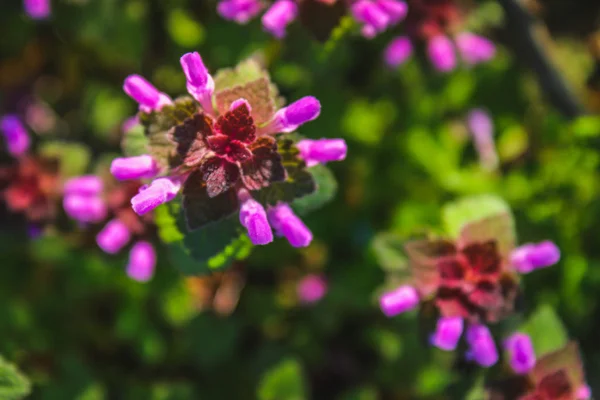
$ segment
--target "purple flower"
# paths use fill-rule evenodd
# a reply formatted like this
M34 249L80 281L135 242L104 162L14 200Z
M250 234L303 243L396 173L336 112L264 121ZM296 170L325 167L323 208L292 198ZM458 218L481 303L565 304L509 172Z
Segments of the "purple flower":
M399 36L392 40L389 44L385 50L384 55L384 59L386 64L392 68L397 67L404 63L412 54L412 44L409 38L405 36Z
M125 79L123 88L126 94L139 103L140 109L144 112L158 111L164 106L172 103L171 99L165 94L158 91L152 84L142 77L134 74L129 76Z
M273 241L273 234L267 218L266 212L263 206L251 197L247 190L243 189L237 194L241 202L239 217L241 225L245 227L251 242L255 245L265 245Z
M24 0L24 8L29 17L33 19L45 19L49 17L51 12L50 5L50 0Z
M355 20L363 25L361 32L365 37L370 39L376 36L377 34L382 32L389 26L391 19L387 12L382 9L375 3L369 0L358 0L351 6L351 13Z
M292 0L277 0L265 13L262 18L262 22L263 28L277 38L280 39L284 37L286 33L286 27L297 17L298 7L296 3Z
M590 387L586 384L585 384L578 388L576 395L577 400L588 400L592 398L592 392Z
M186 78L188 92L200 103L202 107L207 113L212 114L214 111L212 101L212 97L214 90L214 82L212 77L205 66L200 55L196 52L191 53L186 53L181 57L180 62Z
M375 2L379 8L385 12L388 16L390 21L389 24L394 25L398 23L403 20L406 16L408 12L408 8L407 4L403 1L395 0L375 0Z
M315 140L305 139L298 142L296 145L300 152L300 157L305 161L307 166L310 167L320 163L325 163L333 161L341 161L346 158L347 148L345 141L342 139L323 139Z
M313 237L311 232L301 220L294 213L287 203L280 203L275 206L268 209L268 220L278 236L284 236L292 246L297 248L308 246L311 242Z
M509 363L513 370L518 374L526 374L536 365L536 357L530 337L525 334L517 332L511 335L504 343L504 347L508 353L509 357Z
M429 40L427 47L427 53L432 63L437 70L441 72L448 72L452 70L456 67L456 58L453 43L446 35L437 35Z
M523 245L514 250L511 255L511 263L518 272L525 274L530 272L536 269L550 266L556 263L560 260L560 250L552 241L544 241L537 244L533 244L531 243Z
M73 178L72 178L65 182L64 189L65 196L71 195L92 196L98 196L102 194L103 188L103 183L101 178L95 175L85 175Z
M123 158L117 158L113 160L110 167L110 171L113 176L119 180L124 180L150 178L156 176L159 171L158 165L150 155L143 155L139 156Z
M323 277L314 274L310 274L301 279L298 283L297 288L297 293L299 298L302 303L307 304L314 303L318 301L326 294L327 290L327 284Z
M12 155L17 157L25 153L29 149L30 141L28 134L25 128L18 117L14 115L5 115L0 122L0 128L3 132L7 145L8 150Z
M491 60L495 54L495 45L489 40L485 38L469 32L464 32L457 35L455 39L458 50L465 63L469 65L474 65Z
M217 7L217 12L225 19L234 21L240 24L245 24L259 13L262 7L260 0L221 0Z
M63 200L63 208L68 216L78 221L86 223L94 223L102 221L107 216L107 207L102 198L94 196L75 194L66 194Z
M467 327L466 338L467 342L469 345L469 350L467 355L467 359L471 359L483 367L489 367L495 364L499 358L496 346L488 327L482 324L474 324Z
M499 163L493 136L493 123L491 118L485 110L481 109L472 109L467 116L467 125L472 134L475 148L479 156L482 167L488 170L495 170Z
M300 125L315 119L320 115L321 105L317 98L310 96L306 96L277 111L274 116L271 122L261 129L261 133L286 133L295 131Z
M388 317L392 317L413 309L418 306L420 301L419 296L415 288L409 285L403 285L393 291L385 293L380 297L379 302L382 312Z
M455 349L462 334L464 323L460 317L442 317L438 319L435 332L430 338L430 343L437 348L447 351L451 351Z
M131 235L129 230L125 224L118 219L113 219L107 223L103 229L97 234L96 240L99 247L105 252L111 254L115 254L125 246L130 239Z
M132 208L138 215L142 215L167 202L175 198L181 187L181 182L168 178L157 178L150 185L140 190L140 192L131 199Z
M139 241L133 245L129 254L129 261L126 268L127 273L129 277L137 281L144 282L148 281L153 275L156 263L156 256L154 248L149 242L143 241Z

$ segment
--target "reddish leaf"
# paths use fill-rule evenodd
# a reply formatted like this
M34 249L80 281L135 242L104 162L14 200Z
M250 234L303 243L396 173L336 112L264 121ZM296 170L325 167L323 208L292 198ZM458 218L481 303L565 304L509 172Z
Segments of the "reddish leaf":
M441 315L445 317L455 317L468 318L472 316L476 311L475 307L469 301L460 289L444 287L440 287L435 298L435 303L440 312Z
M444 240L437 240L433 241L427 240L418 240L409 242L405 244L405 250L409 258L415 285L424 297L431 294L438 288L440 276L439 275L438 264L440 257L448 256L452 256L456 254L456 248L451 242Z
M242 162L251 158L252 154L242 142L236 140L232 140L227 136L219 134L206 138L210 147L217 155L227 156L229 162Z
M230 111L228 111L217 119L215 126L215 130L227 136L232 140L238 140L247 143L252 143L256 137L256 127L246 104L242 103L234 109Z
M256 124L259 125L268 122L272 117L276 110L275 101L276 93L273 89L272 85L267 76L247 83L242 85L236 86L217 92L216 96L217 108L219 113L223 114L227 112L232 102L238 99L243 98L247 100L252 107L251 114Z
M583 368L578 346L576 342L571 342L561 349L546 355L539 359L531 374L532 379L538 387L544 383L546 378L554 376L556 380L560 378L555 374L559 371L565 371L570 386L575 389L578 388L585 383ZM545 385L552 385L551 381Z
M274 139L268 136L261 136L247 148L252 151L253 157L241 164L242 172L242 178L245 185L249 190L257 190L270 185L271 183L286 180L286 172L283 166L281 156L277 151L277 145Z
M444 256L439 258L437 262L437 266L439 273L440 277L443 281L445 285L452 285L459 284L465 277L465 272L464 267L459 261L456 256Z
M490 276L496 275L500 272L501 266L501 260L497 250L495 241L489 241L484 243L473 243L462 249L461 252L465 257L469 265L470 270L477 275Z
M193 116L188 118L181 124L175 127L170 138L177 143L177 153L181 158L186 166L190 167L196 165L201 162L206 155L208 151L205 139L213 134L212 119L202 113L198 113Z
M492 313L502 307L504 300L502 297L501 289L499 285L488 281L484 281L477 284L472 292L468 296L471 303Z
M225 218L235 213L239 208L239 202L234 189L232 188L216 196L212 197L208 195L206 184L200 171L193 171L186 180L183 189L183 206L186 222L189 230L193 230L204 227L208 224Z
M541 399L556 400L576 400L574 393L576 389L571 384L567 373L564 369L552 373L544 377L540 382L536 391L536 393Z
M239 178L239 170L238 166L224 159L217 157L211 157L204 161L201 166L202 177L206 184L207 192L209 197L214 197L219 195L232 188Z
M233 161L238 162L244 162L252 158L253 156L252 152L248 149L245 145L238 141L232 141L229 143L228 154L229 158Z
M513 219L509 212L505 212L500 214L470 223L466 225L462 228L458 242L459 248L465 248L472 243L481 243L491 241L495 241L497 246L498 252L503 260L508 260L511 252L515 245L515 235Z
M228 136L221 134L217 134L207 138L207 142L211 150L220 155L225 155L227 151L227 148L230 142L230 140Z

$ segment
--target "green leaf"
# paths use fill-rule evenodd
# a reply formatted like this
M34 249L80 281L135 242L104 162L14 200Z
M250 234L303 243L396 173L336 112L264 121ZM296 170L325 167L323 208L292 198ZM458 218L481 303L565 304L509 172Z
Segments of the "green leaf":
M172 105L165 106L159 111L153 111L150 113L139 113L140 122L144 127L145 134L148 139L149 152L160 166L173 168L181 164L181 160L176 151L176 143L172 140L171 135L176 126L184 123L186 119L190 118L198 112L198 105L190 96L182 96L174 101Z
M91 156L90 150L84 145L77 143L71 143L59 141L52 141L44 144L40 149L40 154L49 157L58 159L60 163L60 173L61 177L66 178L77 176L85 173Z
M262 378L258 390L258 400L303 400L307 398L305 386L305 381L300 363L294 359L289 359L280 362L266 372Z
M301 197L293 201L292 206L299 215L304 215L320 208L331 201L336 195L338 186L337 182L331 170L322 164L319 164L307 169L316 185L316 190ZM308 191L308 180L307 183L306 181Z
M278 141L278 152L282 158L282 163L286 171L288 176L286 180L281 182L274 182L269 186L260 190L252 192L252 196L263 205L274 205L280 202L292 203L294 200L312 193L316 191L316 183L304 162L299 156L299 151L294 144L293 140L289 139L283 139Z
M194 20L187 11L180 9L173 9L169 14L167 21L167 29L174 42L183 47L190 48L197 47L203 42L206 35L205 31L201 24Z
M489 217L471 222L465 225L460 233L459 242L459 247L463 247L471 243L480 243L492 240L496 242L499 254L505 259L510 258L510 252L515 248L516 237L513 218L511 214L507 212L503 212Z
M572 131L575 136L580 137L595 137L600 135L600 116L589 115L580 117L573 122L571 126Z
M243 85L250 82L255 81L268 75L257 58L250 58L240 62L235 68L227 68L217 71L214 76L215 88L215 92L217 93L223 90L237 86Z
M407 269L408 265L408 261L404 254L404 240L399 235L389 232L383 232L377 234L373 240L371 246L378 263L384 270L393 271L403 271Z
M158 229L159 238L165 243L169 244L179 242L184 239L184 234L180 231L176 216L171 213L171 207L178 202L174 201L160 206L155 209L154 216L155 223Z
M148 137L145 136L144 131L144 127L138 124L133 128L124 134L121 142L121 146L123 151L126 156L130 157L148 154L150 150Z
M520 331L527 334L531 337L534 346L535 352L538 356L561 349L568 343L568 334L562 322L552 307L548 305L541 305L533 312L525 323L521 327Z
M0 357L0 399L12 400L25 398L31 391L31 385L28 379L12 364Z
M445 230L452 238L457 238L465 225L472 222L484 219L488 217L503 213L511 213L510 208L504 200L494 195L477 195L463 198L445 205L442 210L442 217Z

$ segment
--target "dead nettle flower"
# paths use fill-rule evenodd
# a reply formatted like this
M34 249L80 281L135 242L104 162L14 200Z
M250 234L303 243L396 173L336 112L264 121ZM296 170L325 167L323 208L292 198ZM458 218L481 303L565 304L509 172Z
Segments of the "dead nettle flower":
M427 54L434 68L441 72L448 72L454 70L458 64L457 51L465 65L472 66L488 61L495 56L495 45L489 40L474 33L462 31L462 19L460 10L453 0L413 0L410 4L406 18L407 36L399 36L391 41L384 54L384 60L389 67L396 67L404 63L412 53L411 41L425 44Z
M484 109L472 109L467 116L467 126L472 135L475 148L478 154L481 166L485 169L490 171L497 168L499 162L493 135L493 122L489 114Z
M152 277L156 263L156 256L154 248L148 240L153 231L153 223L150 215L140 217L133 212L129 205L129 199L139 191L141 184L137 181L122 183L105 184L101 177L94 175L86 175L70 179L65 183L63 205L66 214L82 224L100 224L108 219L108 221L96 236L96 242L103 251L109 254L115 254L120 251L135 237L135 242L130 250L128 264L126 268L127 273L131 278L141 282L147 281Z
M536 245L530 244L514 249L512 241L502 233L510 223L506 214L499 215L468 224L463 229L457 241L443 240L428 240L408 242L405 246L412 270L412 283L403 285L393 291L385 293L380 297L380 307L386 316L391 317L416 308L421 303L432 304L440 316L436 330L431 339L432 344L445 350L453 350L463 332L462 319L467 323L466 340L470 348L467 357L484 366L492 365L498 357L493 339L485 324L498 322L512 313L518 292L518 273L527 273L556 263L560 257L559 249L550 241Z
M591 399L591 388L586 384L584 370L577 343L571 342L561 349L545 355L536 360L530 338L522 333L517 333L505 341L505 347L510 357L509 361L517 376L490 385L490 392L497 398L502 399L533 400L586 400Z
M290 162L298 166L342 160L346 153L345 141L338 139L306 140L299 142L297 149L279 149L274 135L293 131L303 124L319 117L321 106L316 98L308 96L276 111L264 104L255 104L256 108L246 98L240 98L232 89L219 97L215 95L215 84L198 53L187 53L180 59L187 81L187 90L197 103L191 100L181 100L173 106L159 98L169 99L141 77L126 78L126 92L143 106L140 119L159 118L162 109L169 115L179 112L177 107L185 108L184 118L179 122L174 122L160 140L172 141L177 153L168 158L178 164L161 167L151 154L117 159L111 164L111 172L118 179L142 179L164 174L169 175L157 178L131 199L133 209L139 216L174 198L183 186L183 202L189 229L196 229L238 211L241 225L245 227L253 244L260 245L270 243L273 239L272 226L278 236L285 236L294 247L305 247L312 241L312 234L285 202L270 204L267 209L252 197L252 193L287 180L288 174L282 158L283 151L291 154ZM269 82L264 79L250 84L251 93L262 90L270 91ZM202 210L194 210L202 204ZM148 115L148 109L155 111Z
M15 157L18 157L24 154L29 150L30 144L30 139L26 129L17 115L6 115L0 119L0 129L2 130L9 153Z
M404 1L396 0L356 0L350 7L351 16L362 26L361 31L362 35L369 39L373 38L378 34L397 24L405 18L408 11L408 7Z
M17 159L14 165L0 168L0 184L2 188L1 195L9 210L16 213L23 213L30 224L43 224L53 219L56 213L56 203L60 195L59 160L55 158L31 155L24 155Z
M50 16L51 10L50 4L50 0L24 0L23 3L25 11L28 16L33 19L46 19Z
M297 294L299 299L301 303L306 304L311 304L319 301L327 292L327 283L323 277L319 275L313 274L309 274L304 277L298 282L297 287Z
M298 14L298 5L295 0L277 0L269 7L263 15L262 20L263 29L279 39L283 38L286 33L286 27L296 19ZM258 0L221 0L217 7L218 13L225 19L234 21L243 25L259 14L264 5Z

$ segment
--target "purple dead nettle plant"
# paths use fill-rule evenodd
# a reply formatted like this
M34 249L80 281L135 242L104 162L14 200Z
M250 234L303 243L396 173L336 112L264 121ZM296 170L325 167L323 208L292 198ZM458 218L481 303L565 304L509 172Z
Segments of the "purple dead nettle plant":
M152 278L156 263L156 252L150 241L154 234L154 227L152 215L148 214L140 217L134 213L129 204L131 196L139 192L142 185L140 181L118 182L111 180L104 181L99 175L85 175L70 179L64 184L64 191L63 206L67 215L77 221L83 226L96 227L101 227L96 236L96 243L106 254L117 254L131 242L134 242L129 251L129 259L126 269L128 276L137 281L146 282Z
M265 8L267 8L261 19L263 29L279 39L283 38L286 33L286 27L298 17L300 2L296 0L277 0L265 7L264 2L257 0L221 0L217 7L218 13L224 18L241 24L245 24L258 15ZM347 2L350 14L360 26L363 36L371 38L400 22L406 15L408 7L404 1L398 0L353 0ZM336 0L313 0L332 7Z
M131 199L132 208L139 215L143 215L160 205L173 200L182 189L183 199L182 203L188 230L194 230L219 221L239 212L239 220L254 245L269 244L273 239L272 228L278 236L283 236L295 247L309 246L313 235L288 204L295 199L315 190L315 183L306 168L314 165L343 160L346 155L346 145L342 139L299 140L294 142L292 133L300 126L318 117L321 111L321 103L312 96L304 97L284 107L277 108L275 88L257 62L251 60L236 69L219 74L213 79L198 53L187 53L181 57L181 65L187 81L187 90L191 97L181 97L174 101L139 75L131 75L125 80L124 91L140 104L139 118L149 142L149 153L114 160L110 170L118 180L155 178ZM217 84L242 74L242 68L251 69L260 77L255 80L216 91Z
M405 246L411 269L410 282L382 295L379 300L381 309L386 316L392 317L414 309L421 305L428 310L435 310L437 325L429 340L431 344L441 349L449 351L454 350L463 336L468 346L467 358L484 367L489 367L496 363L499 357L495 342L487 325L497 323L514 313L515 301L519 292L518 276L558 263L561 253L554 243L547 241L536 244L527 244L514 248L514 240L508 232L512 231L512 219L508 214L502 213L495 216L472 222L464 226L457 240L438 239L410 241Z

